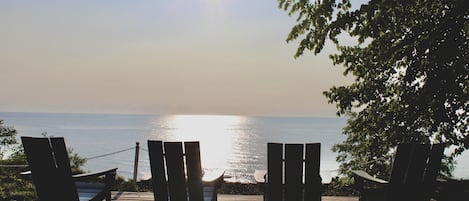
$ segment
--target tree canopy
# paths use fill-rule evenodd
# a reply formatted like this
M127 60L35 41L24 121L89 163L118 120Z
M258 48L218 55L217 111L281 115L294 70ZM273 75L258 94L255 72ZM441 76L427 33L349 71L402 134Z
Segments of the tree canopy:
M340 172L345 174L351 169L364 169L378 176L388 176L393 146L403 142L421 142L446 143L455 149L448 158L445 172L450 174L454 158L469 147L469 29L469 8L465 0L444 0L440 1L424 0L405 1L385 0L370 0L357 7L352 7L350 0L278 0L280 8L285 10L291 15L296 16L296 22L287 38L287 42L300 41L295 57L303 55L305 51L312 51L315 55L321 52L327 39L336 45L338 52L329 56L334 64L344 66L344 75L354 76L354 82L347 86L334 86L324 93L330 103L335 103L338 110L337 115L350 115L346 126L343 131L347 137L345 141L333 147L339 154L337 159L340 164ZM354 40L353 44L343 40Z

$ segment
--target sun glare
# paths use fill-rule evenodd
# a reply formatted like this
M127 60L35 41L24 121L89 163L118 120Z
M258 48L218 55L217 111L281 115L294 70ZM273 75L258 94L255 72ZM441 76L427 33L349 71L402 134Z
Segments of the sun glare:
M227 156L230 155L234 141L241 135L236 131L244 121L244 117L240 116L207 115L173 115L167 117L161 124L166 128L164 133L154 133L152 138L159 139L165 141L200 141L201 157L204 167L211 168L221 168L226 167Z

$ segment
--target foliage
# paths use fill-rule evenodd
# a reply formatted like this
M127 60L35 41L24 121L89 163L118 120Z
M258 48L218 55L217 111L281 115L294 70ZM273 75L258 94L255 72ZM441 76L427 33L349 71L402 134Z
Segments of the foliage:
M0 168L0 200L34 200L36 197L34 189L34 186L31 181L25 180L19 177L19 173L20 173L22 169L14 168ZM0 163L1 165L16 164L16 161L12 160L13 161L8 161L2 160Z
M347 177L343 177L339 178L340 177L335 177L331 179L330 183L324 185L324 192L321 194L324 196L357 196L358 192L354 190L350 184L352 183L351 178Z
M79 156L79 155L73 152L73 149L70 149L69 147L68 152L72 174L76 174L85 173L86 171L82 169L82 166L86 163L87 159Z
M13 144L18 143L16 142L16 138L17 130L12 127L11 127L4 125L3 120L0 120L0 159L3 159L5 153L8 147Z
M350 169L362 169L378 176L388 177L393 147L402 142L421 142L444 143L455 148L445 163L446 174L450 174L454 158L469 147L469 9L464 0L451 0L437 1L425 0L405 1L383 0L370 0L356 8L352 6L350 0L279 0L279 6L291 15L297 15L297 23L292 29L286 42L301 39L295 57L301 56L306 49L317 54L321 52L327 39L337 46L338 53L329 56L335 65L340 64L344 66L344 75L354 76L354 82L347 86L334 86L324 93L330 103L335 103L338 109L337 115L351 115L343 132L348 137L345 141L334 146L333 150L339 153L337 160L340 162L340 173L347 174Z
M21 179L19 173L27 170L27 167L13 167L10 165L23 165L27 164L26 159L20 147L17 146L17 142L16 138L17 132L13 127L6 126L3 124L3 120L0 120L0 146L1 144L0 155L0 200L32 200L35 198L34 187L32 182L25 180ZM4 152L9 152L8 158L4 159Z
M152 179L145 180L142 180L135 182L131 179L126 179L120 176L117 176L115 185L114 185L112 190L122 191L137 192L146 192L153 191Z

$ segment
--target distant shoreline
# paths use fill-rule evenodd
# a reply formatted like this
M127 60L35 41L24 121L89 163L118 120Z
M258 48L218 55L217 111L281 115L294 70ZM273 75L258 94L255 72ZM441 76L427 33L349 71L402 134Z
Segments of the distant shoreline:
M185 116L237 116L260 117L283 118L337 118L346 119L346 117L341 117L334 115L336 114L330 115L312 115L314 114L306 115L302 115L288 114L278 115L273 114L273 115L266 114L262 115L258 114L219 114L213 113L215 114L193 113L194 114L188 113L163 113L159 114L145 113L125 113L115 112L117 113L111 112L26 112L22 111L18 112L6 111L8 112L0 111L0 114L4 113L7 114L33 114L56 115L112 115L135 116L180 116L178 115ZM0 118L1 120L1 115Z

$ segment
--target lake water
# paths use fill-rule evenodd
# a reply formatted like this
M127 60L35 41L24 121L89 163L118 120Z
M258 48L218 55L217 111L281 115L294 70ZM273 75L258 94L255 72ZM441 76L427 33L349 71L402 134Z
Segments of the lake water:
M50 136L64 136L68 148L72 148L74 152L83 157L90 158L84 166L84 170L93 171L114 167L118 167L118 174L127 178L132 178L135 155L135 148L136 142L140 142L140 156L138 170L138 179L146 179L151 177L149 165L146 140L181 141L200 141L201 151L201 157L203 168L213 168L226 170L226 175L232 176L229 180L239 182L253 182L253 174L256 169L266 169L266 142L297 143L321 142L321 165L320 169L323 182L329 182L331 178L337 175L338 163L334 160L337 154L331 151L331 147L346 138L340 133L346 122L345 118L297 117L261 117L239 116L199 115L170 115L166 116L152 115L91 114L22 113L6 113L0 112L0 119L3 119L5 124L13 126L17 129L19 136L40 136L45 132ZM455 172L455 177L469 178L469 154L465 153L461 158L465 158L464 163L459 164Z

